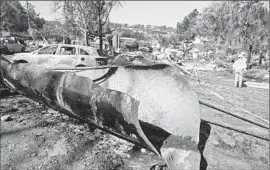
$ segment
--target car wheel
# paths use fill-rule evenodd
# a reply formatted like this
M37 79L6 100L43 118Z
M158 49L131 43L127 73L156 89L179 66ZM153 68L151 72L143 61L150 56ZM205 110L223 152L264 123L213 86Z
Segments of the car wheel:
M82 64L78 64L80 65L76 65L75 67L86 67L86 65Z
M0 51L0 55L4 54L4 55L8 54L8 49L6 48L2 48Z
M24 60L15 60L14 63L15 64L28 63L28 61Z
M25 47L22 47L21 52L25 52Z
M9 54L10 53L8 48L6 48L8 47L4 48L4 52L5 54Z

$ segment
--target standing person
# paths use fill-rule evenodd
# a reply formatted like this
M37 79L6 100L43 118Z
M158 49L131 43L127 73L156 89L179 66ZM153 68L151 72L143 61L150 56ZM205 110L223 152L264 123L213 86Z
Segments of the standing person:
M246 71L247 66L246 61L247 63L246 54L247 53L243 52L237 57L240 58L236 60L233 65L234 74L235 76L234 85L236 88L238 83L238 87L240 87L241 89L242 85L243 75Z

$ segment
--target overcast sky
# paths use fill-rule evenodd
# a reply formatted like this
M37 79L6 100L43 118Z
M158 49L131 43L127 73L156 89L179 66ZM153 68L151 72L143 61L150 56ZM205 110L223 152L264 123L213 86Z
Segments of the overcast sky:
M164 25L174 27L176 27L177 22L182 20L184 16L188 14L194 9L201 11L204 7L208 6L214 1L125 1L121 1L122 5L116 8L111 12L110 19L111 22L124 23L130 24L159 25ZM60 15L52 12L53 4L51 1L28 1L35 6L35 10L40 14L40 16L47 20L55 20L56 18L60 18ZM21 2L24 6L25 2Z

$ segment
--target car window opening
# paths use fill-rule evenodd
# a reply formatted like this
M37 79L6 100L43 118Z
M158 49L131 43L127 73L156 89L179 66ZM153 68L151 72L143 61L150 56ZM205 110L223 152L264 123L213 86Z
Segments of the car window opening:
M85 51L86 50L81 49L80 50L80 55L88 55L90 54Z
M57 46L48 46L44 48L43 48L38 51L38 54L55 54L56 50L57 50Z
M76 49L73 47L61 47L60 51L60 55L76 55Z

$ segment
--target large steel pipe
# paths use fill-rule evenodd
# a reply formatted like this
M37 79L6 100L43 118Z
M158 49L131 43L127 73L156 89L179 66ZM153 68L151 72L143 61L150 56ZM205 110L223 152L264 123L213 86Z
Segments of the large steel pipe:
M68 115L85 121L95 125L99 128L135 144L139 145L156 153L166 160L169 168L173 170L180 169L190 169L194 170L199 169L200 161L200 155L198 148L200 122L199 105L197 96L184 79L177 68L166 65L140 66L133 66L117 67L93 70L87 70L78 72L74 71L56 71L36 65L24 64L13 64L1 59L1 76L6 86L17 91L30 98L45 104L50 107Z

